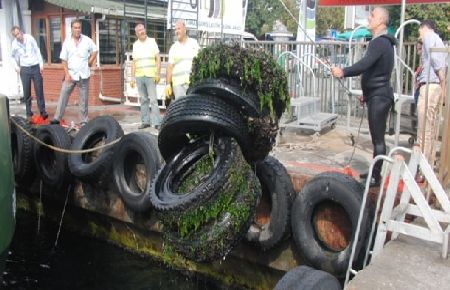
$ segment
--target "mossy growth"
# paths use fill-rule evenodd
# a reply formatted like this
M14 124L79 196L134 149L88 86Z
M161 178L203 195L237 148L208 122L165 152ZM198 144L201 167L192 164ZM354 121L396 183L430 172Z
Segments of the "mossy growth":
M192 86L205 79L226 78L239 81L244 91L255 92L259 97L260 107L261 111L266 109L270 112L270 116L279 118L289 103L287 76L285 72L277 63L271 55L267 54L264 50L248 48L243 48L236 44L232 46L221 43L212 45L201 50L194 60L190 80Z
M177 192L182 193L190 192L205 180L209 176L212 171L214 167L214 153L210 153L201 157L191 168L194 170L189 171L186 175L177 189Z

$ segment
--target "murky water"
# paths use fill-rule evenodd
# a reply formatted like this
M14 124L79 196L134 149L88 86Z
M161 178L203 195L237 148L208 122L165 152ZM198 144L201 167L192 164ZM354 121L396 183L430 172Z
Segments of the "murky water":
M104 242L81 236L63 230L60 235L57 248L53 249L57 231L57 225L41 219L40 231L37 235L37 216L20 210L17 217L16 231L7 260L1 289L43 289L47 290L60 289L118 289L122 290L133 289L195 290L200 289L209 290L223 288L211 282L199 278L194 275L185 275L181 272L169 269L160 263L152 261L149 257L141 257Z

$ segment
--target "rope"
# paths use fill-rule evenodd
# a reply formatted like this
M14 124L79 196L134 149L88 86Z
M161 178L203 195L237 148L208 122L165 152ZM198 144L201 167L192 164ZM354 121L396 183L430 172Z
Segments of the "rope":
M102 149L109 147L116 144L116 143L120 142L121 138L121 137L109 143L97 146L93 148L81 150L70 150L62 148L47 144L36 137L34 136L24 128L17 123L13 118L10 118L10 121L22 131L29 137L33 140L41 145L51 149L57 152L69 154L80 154L93 152Z

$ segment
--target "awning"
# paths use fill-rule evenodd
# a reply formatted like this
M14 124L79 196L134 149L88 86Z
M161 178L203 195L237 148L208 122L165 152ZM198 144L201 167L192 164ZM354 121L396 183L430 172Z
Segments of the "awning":
M70 0L44 0L47 2L56 6L85 13L98 13L107 15L122 16L140 18L145 18L145 4L131 4L127 3L124 5L124 0L76 0L78 1ZM166 19L167 15L167 7L151 5L150 2L147 7L147 19Z

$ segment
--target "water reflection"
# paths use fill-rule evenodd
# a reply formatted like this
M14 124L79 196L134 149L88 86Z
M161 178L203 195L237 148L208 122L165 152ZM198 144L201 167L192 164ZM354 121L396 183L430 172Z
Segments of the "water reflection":
M133 289L195 290L202 289L207 290L220 288L211 282L184 275L180 272L171 270L147 257L141 257L104 242L81 236L63 230L59 238L57 250L53 249L56 237L57 228L55 224L41 220L40 233L37 235L37 217L27 212L18 211L16 232L11 246L4 273L4 280L0 288L5 289L43 289L47 290L58 289L118 289L122 290Z

